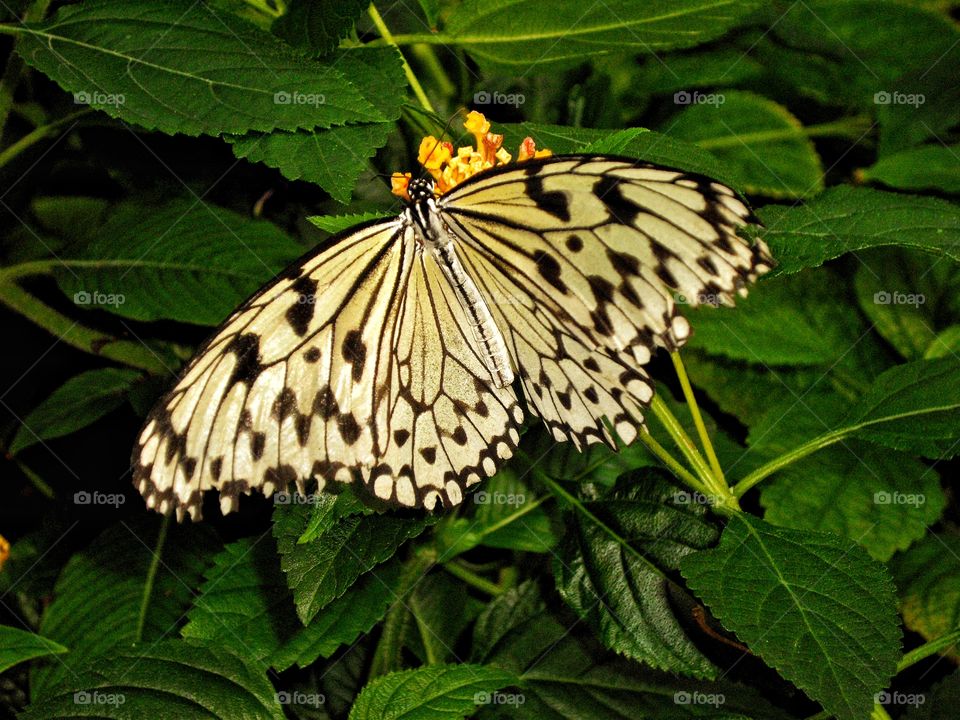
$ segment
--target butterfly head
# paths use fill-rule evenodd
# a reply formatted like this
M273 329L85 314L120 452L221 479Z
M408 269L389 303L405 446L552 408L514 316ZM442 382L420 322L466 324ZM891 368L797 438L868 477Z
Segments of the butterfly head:
M429 178L419 178L410 181L407 190L412 204L416 204L435 197L433 180Z

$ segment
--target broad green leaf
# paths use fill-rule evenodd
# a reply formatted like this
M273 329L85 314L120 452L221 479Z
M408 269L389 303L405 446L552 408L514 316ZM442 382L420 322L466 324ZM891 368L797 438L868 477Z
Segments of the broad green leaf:
M67 648L34 632L0 624L0 672L4 672L10 668L29 660L40 657L62 654L68 652Z
M935 63L921 61L919 67L896 80L892 85L900 93L895 102L892 93L885 97L890 103L875 105L877 118L880 124L880 140L878 151L881 158L925 142L942 143L954 137L952 130L956 125L956 109L960 103L960 84L956 83L955 69L960 58L960 44L955 43L949 52L944 53Z
M923 360L896 366L881 374L840 425L842 432L892 448L908 451L932 458L948 458L960 452L957 440L960 434L960 361L952 357L936 360Z
M351 643L362 633L369 631L395 599L399 565L391 562L363 576L340 598L329 605L305 628L297 618L292 595L285 582L275 544L272 538L246 538L228 545L214 559L181 633L186 638L209 641L281 670L296 664L304 668L320 657L328 657L343 644Z
M504 668L520 676L519 689L523 703L488 708L479 718L503 717L499 709L520 720L676 720L707 718L714 720L744 720L748 718L779 720L787 717L752 690L726 681L706 682L655 671L646 666L620 658L600 648L583 627L566 617L558 617L546 610L535 581L528 581L491 601L475 625L472 661Z
M853 542L829 534L780 528L743 513L730 519L716 548L687 556L680 562L683 576L721 622L767 662L841 720L861 720L871 713L875 694L886 688L896 669L900 653L900 633L893 585L887 571Z
M360 500L350 487L345 487L338 493L321 493L309 497L312 508L306 528L297 540L298 544L309 543L327 532L340 520L352 515L369 514L374 512Z
M763 486L761 501L766 510L764 519L776 525L801 529L825 531L844 536L864 546L874 559L886 561L898 550L903 550L924 536L939 518L946 504L938 474L925 464L904 453L855 441L823 450L788 467Z
M701 88L710 88L737 85L760 77L763 67L755 58L736 49L710 48L674 53L660 54L656 57L645 58L633 77L637 87L627 89L629 98L634 93L646 95L672 95L673 104L679 105L692 96L694 90Z
M491 547L532 552L548 552L558 542L549 517L542 507L530 507L536 499L529 485L521 480L510 466L501 470L492 478L484 482L480 489L468 496L466 501L477 506L473 518L468 518L472 531L478 535L481 544Z
M935 359L960 355L960 324L950 326L936 336L925 350L924 359Z
M325 54L336 48L340 41L350 33L356 20L369 5L364 0L291 0L284 15L277 19L272 26L272 31L292 44L309 50L318 54Z
M690 106L665 122L664 131L710 151L720 159L740 181L740 186L747 192L775 198L799 198L817 194L823 189L823 171L818 154L799 121L784 107L763 97L743 91L726 90L713 93L688 92L680 94L676 102Z
M952 193L960 193L960 144L950 145L932 144L918 147L881 157L876 164L860 172L864 180L878 182L893 188L916 191L927 190L939 190Z
M737 300L736 308L703 306L683 309L695 331L688 345L711 354L758 364L807 366L834 364L847 356L868 329L846 297L842 286L835 282L825 282L826 273L808 272L798 276L762 282L750 290L749 297Z
M311 511L310 505L278 505L274 514L274 533L288 587L293 591L298 616L304 624L310 623L321 610L346 592L360 576L391 557L404 542L420 534L426 526L436 520L432 517L415 519L402 517L395 514L352 515L339 520L309 543L297 542L310 523Z
M139 638L146 642L157 640L176 630L193 598L193 590L199 583L207 558L217 548L213 533L207 526L175 526L170 528L158 561L155 557L159 520L151 519L138 523L122 522L105 531L87 548L73 555L65 566L55 586L54 599L43 615L39 630L43 636L70 648L70 652L57 662L35 666L30 686L35 699L49 696L59 684L71 682L72 675L90 664L97 666L107 657L113 657L118 647L128 647ZM145 599L146 579L153 562L158 562L149 598Z
M402 644L425 664L461 661L456 650L459 638L484 607L485 603L476 599L465 593L463 584L448 573L439 572L429 574L416 583L412 591L402 599L411 617L405 624L405 637Z
M516 679L513 674L500 669L468 664L452 665L426 665L413 670L397 672L378 678L365 687L358 697L349 715L350 720L459 720L475 712L477 704L487 704L499 689L514 683Z
M672 578L684 556L710 546L716 539L717 531L705 518L705 506L694 501L692 496L666 480L664 472L650 469L630 475L608 495L583 505L609 529L604 529L590 519L579 514L569 523L569 530L555 558L554 569L558 588L565 601L597 631L603 643L620 654L641 661L652 667L697 677L712 677L715 669L690 640L672 610L673 595L680 591Z
M132 204L122 206L102 227L97 237L62 260L63 266L55 274L61 289L81 308L105 310L136 320L172 319L204 325L217 325L227 314L304 250L273 223L255 220L198 201L180 200L152 209Z
M354 214L315 216L310 216L306 219L322 230L332 234L336 234L362 224L391 217L391 214L378 212L367 212Z
M191 135L322 127L351 122L379 121L385 118L353 86L335 66L301 58L272 35L201 3L161 2L157 0L123 3L94 0L63 8L51 21L22 28L17 50L29 64L48 75L74 96L75 103L94 107L124 121L165 132Z
M881 248L862 254L854 276L854 286L861 308L873 324L876 331L906 359L920 359L936 338L939 317L949 315L948 304L955 296L956 283L960 278L960 267L922 253L908 252L893 248Z
M61 720L68 717L92 717L121 720L148 718L159 720L282 720L284 716L273 687L265 675L264 667L216 646L200 646L181 641L146 643L141 647L120 650L98 658L87 667L67 676L49 695L33 703L19 716L25 720Z
M72 240L87 238L100 224L110 205L109 201L102 198L81 196L38 196L31 201L31 211L43 228L59 236Z
M517 0L467 0L455 7L447 20L446 31L451 44L463 48L485 67L526 72L536 65L577 65L593 57L611 53L653 53L676 48L692 47L718 37L742 22L760 4L748 1L732 4L718 0L686 0L637 3L621 0L582 7L558 0L544 0L534 3Z
M766 228L751 228L746 233L762 237L769 245L778 265L773 272L779 274L794 273L804 268L815 267L846 253L874 247L892 245L918 249L960 262L960 215L955 204L937 198L900 194L860 187L841 186L829 189L816 199L802 206L792 207L769 205L759 210L758 215Z
M406 83L399 54L393 48L358 48L340 51L331 61L380 113L383 121L320 129L304 129L292 132L252 133L242 136L225 138L230 142L235 155L279 169L285 177L311 182L320 186L340 202L348 203L358 178L368 166L370 158L385 144L399 114Z
M899 591L901 613L907 628L920 634L927 640L933 640L960 627L960 537L951 533L932 533L892 559L890 567ZM954 658L959 657L955 647L950 649L949 654Z
M25 417L10 445L9 452L15 454L35 443L66 435L90 425L122 405L125 399L125 394L142 374L134 370L117 368L105 368L83 372L70 379L56 390Z

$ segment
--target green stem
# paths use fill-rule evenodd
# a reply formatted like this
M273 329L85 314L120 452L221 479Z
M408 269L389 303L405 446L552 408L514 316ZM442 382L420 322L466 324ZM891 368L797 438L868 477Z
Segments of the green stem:
M142 595L134 641L139 643L142 639L143 631L150 600L153 590L157 573L169 527L171 516L166 514L162 519L156 544L148 570Z
M44 481L39 475L17 458L15 461L19 469L28 479L35 488L43 495L49 499L53 500L56 496L54 491L49 484Z
M733 493L737 498L741 498L749 490L770 475L787 466L821 449L840 441L850 433L852 429L848 429L832 431L817 437L778 457L750 473L737 483L732 489Z
M395 600L388 611L383 624L383 629L371 663L368 680L398 669L402 666L401 654L403 637L410 613L404 599L426 573L433 567L437 559L436 553L432 548L422 547L417 550L405 564L402 570L399 591Z
M5 166L23 152L52 134L60 127L94 111L89 108L75 112L36 128L0 152L0 168Z
M2 138L10 112L13 106L15 92L21 80L25 64L16 50L17 39L15 37L10 48L6 67L0 81L0 138ZM51 0L36 0L24 13L22 21L25 22L42 20L51 4Z
M922 660L957 644L960 639L960 628L957 629L926 643L904 655L898 665L897 672L901 672Z
M858 137L870 127L870 120L865 116L853 116L845 119L815 125L758 131L727 136L698 140L697 145L704 149L713 149L738 146L744 143L770 142L794 138L799 134L808 137L837 136Z
M1 282L4 278L0 278L0 302L49 332L66 344L88 353L102 357L159 375L167 374L170 370L163 361L148 347L139 343L120 339L82 325L48 306L14 283Z
M397 45L389 29L373 3L368 7L368 13L375 26L387 44L396 47L401 54L403 69L410 85L415 95L423 108L429 112L435 113L434 109L415 74L413 72L409 64Z
M411 46L411 53L419 60L430 75L434 83L439 94L443 97L450 97L455 95L457 90L456 86L450 79L435 53L432 46L420 44Z
M708 488L703 484L661 445L657 442L645 427L639 434L640 441L678 477L688 484L695 490L705 495L709 494Z
M429 45L441 45L450 44L455 42L454 38L439 32L434 33L420 33L400 34L392 35L389 41L385 38L382 40L374 40L366 44L371 46L393 45L397 46L404 45L426 44Z
M447 572L482 592L488 595L495 597L502 594L505 591L500 586L475 573L456 560L446 563L442 566Z
M706 454L713 472L717 480L725 485L725 478L718 458L716 454L705 425L694 393L679 352L673 351L671 356L680 384L703 448Z

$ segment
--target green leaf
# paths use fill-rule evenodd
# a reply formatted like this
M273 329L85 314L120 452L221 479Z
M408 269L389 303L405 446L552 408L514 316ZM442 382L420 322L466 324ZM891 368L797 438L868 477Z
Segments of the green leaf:
M960 103L960 87L955 80L955 68L960 58L960 45L954 44L952 50L943 54L936 63L922 61L916 69L900 77L892 84L894 89L906 95L900 99L904 101L877 105L877 118L880 124L880 142L878 151L881 158L924 142L944 143L944 138L953 138L952 131L956 124L956 109ZM924 102L918 103L921 96Z
M322 127L351 122L378 121L385 119L333 65L308 60L296 54L272 35L202 4L174 3L145 0L132 4L93 0L61 9L51 21L22 28L17 50L29 64L48 75L75 97L75 102L101 109L113 117L151 129L191 135Z
M406 634L403 645L425 664L461 661L456 651L459 639L467 626L483 609L485 603L465 594L463 585L447 573L431 573L418 581L412 591L402 599L413 619L405 624Z
M644 662L652 667L700 677L713 676L714 668L689 639L671 609L672 597L679 589L669 575L677 570L682 557L710 546L716 540L717 532L704 518L705 506L690 501L690 496L666 480L663 471L648 469L625 478L610 495L583 505L614 534L579 514L568 524L569 530L555 559L554 568L558 588L565 601L596 630L605 645L623 655Z
M97 659L90 666L70 675L48 696L30 705L20 717L26 720L61 720L68 717L94 717L107 719L154 718L161 720L283 720L284 715L276 699L276 694L261 666L215 646L196 646L183 641L162 641L145 647L118 651Z
M759 210L758 215L767 229L753 228L747 230L748 235L762 237L769 245L778 264L773 273L788 274L809 267L816 267L831 259L847 253L874 247L893 245L919 249L960 262L960 214L954 204L937 198L898 194L862 187L840 186L826 190L820 197L802 206L792 207L769 205Z
M307 543L297 543L310 523L311 511L310 505L278 505L274 514L274 535L282 558L281 565L294 596L298 616L304 624L310 623L319 611L344 594L360 576L391 557L405 541L418 535L436 519L431 516L416 519L402 517L394 514L354 515L342 518Z
M851 410L840 426L845 433L891 448L908 451L932 458L945 458L955 456L960 450L956 440L960 432L960 361L952 357L933 361L923 360L896 366L881 374L871 387Z
M471 531L479 536L479 542L489 547L531 552L548 553L558 541L548 515L542 507L529 507L536 499L528 484L524 483L511 467L501 469L493 478L486 480L479 490L467 497L477 507L474 516L469 519Z
M860 171L864 180L878 182L893 188L908 190L939 190L952 193L960 193L960 144L950 145L931 144L914 148L882 157L871 167Z
M31 211L43 228L59 236L72 240L87 238L100 224L110 205L109 201L102 198L79 196L38 196L31 201Z
M204 325L217 325L239 304L300 254L303 249L274 224L194 201L182 199L151 210L135 204L122 205L90 243L78 249L55 272L60 288L84 309L102 309L136 320L172 319Z
M960 626L960 537L951 533L932 533L905 551L895 556L889 565L898 588L900 597L900 609L906 626L929 641L940 637ZM950 649L949 654L956 659L958 655L955 647Z
M141 375L135 370L115 368L104 368L83 372L68 380L35 408L24 419L9 447L9 453L15 454L36 443L70 434L91 424L123 405L126 393Z
M357 48L341 51L331 60L377 110L385 122L355 124L327 129L306 129L293 132L253 133L237 137L226 137L235 155L279 169L286 178L316 183L341 203L349 202L357 179L367 167L376 150L385 144L399 114L406 83L399 54L393 48Z
M430 665L411 670L392 673L376 679L363 689L350 712L349 720L459 720L473 713L477 704L485 704L496 691L515 682L515 676L502 670L478 665L461 664L457 665Z
M780 526L831 532L858 542L877 560L886 561L898 550L904 550L927 533L929 527L937 522L946 505L938 474L926 465L907 454L850 440L841 447L830 447L784 469L773 481L763 486L761 501L766 510L764 520Z
M335 49L342 38L346 37L351 31L357 18L361 15L368 5L364 0L291 0L284 15L277 19L271 27L272 32L294 45L305 48L317 54L325 54Z
M67 648L34 632L20 629L6 625L0 625L0 673L21 663L35 658L61 654L68 652Z
M824 533L803 532L778 527L741 513L730 519L716 548L684 557L680 570L693 590L707 603L714 615L764 660L842 720L860 720L871 715L875 694L888 686L900 656L900 635L893 585L884 567L869 558L855 543Z
M308 216L306 219L320 229L332 234L338 233L358 225L376 220L384 219L393 216L389 213L375 212L366 212L353 214L314 216Z
M793 277L762 282L752 289L747 298L737 300L736 308L703 306L685 309L684 313L695 330L688 345L712 354L759 364L807 366L833 364L844 358L867 331L860 317L847 300L841 285L835 282L825 282L825 274L809 272Z
M673 136L695 143L716 155L740 181L740 186L747 192L775 198L798 198L818 194L823 188L823 169L812 142L806 135L800 122L784 107L763 97L742 91L725 90L717 93L681 92L675 96L674 103L689 105L682 113L666 121L665 129Z
M526 720L685 720L689 718L711 718L715 720L744 720L749 717L776 720L788 717L752 690L726 681L703 682L656 671L603 650L578 624L566 617L560 618L545 609L535 582L528 581L496 598L490 603L475 625L472 661L500 667L519 675L522 703L503 707L510 717ZM495 712L484 712L480 718L498 717ZM695 692L699 702L691 702Z
M927 348L924 354L924 359L936 359L951 356L960 355L960 324L949 326L935 337Z
M341 597L329 605L305 628L297 618L291 593L287 588L273 539L248 538L227 545L214 559L212 567L207 571L200 595L189 612L182 634L186 638L214 642L241 655L266 663L282 671L296 664L304 668L321 657L328 657L342 645L353 642L360 634L369 631L396 598L400 566L396 563L388 563L363 576Z
M39 630L43 636L70 648L70 653L57 662L35 667L30 681L34 699L49 696L57 685L70 682L72 675L90 664L97 665L107 657L112 657L117 646L130 646L139 636L146 642L160 639L176 628L193 598L193 590L199 583L207 558L215 549L214 533L205 526L178 526L170 528L158 562L154 556L159 522L151 517L148 522L135 523L123 522L108 529L87 548L73 555L65 566L55 586L54 599L43 615ZM149 598L144 599L146 577L153 562L158 563Z
M635 3L624 0L582 7L558 0L527 3L516 0L468 0L454 7L447 21L446 32L453 44L466 50L484 66L509 71L519 68L525 73L535 66L577 65L597 56L612 53L652 53L670 49L689 47L717 38L742 22L760 4L750 1L733 4L716 0Z

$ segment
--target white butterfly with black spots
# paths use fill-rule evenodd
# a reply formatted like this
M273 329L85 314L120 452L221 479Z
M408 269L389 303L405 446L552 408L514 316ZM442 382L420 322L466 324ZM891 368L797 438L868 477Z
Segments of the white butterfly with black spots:
M517 397L521 390L527 411L543 419L557 440L616 445L606 420L626 444L634 441L655 388L643 368L658 347L674 350L686 342L692 330L677 308L675 293L694 306L703 298L726 303L774 264L764 243L741 240L736 229L752 220L750 211L731 189L706 177L624 158L604 156L554 156L501 166L475 175L439 198L430 180L415 180L409 185L410 202L398 217L359 225L341 233L295 263L236 310L190 362L177 383L150 413L133 452L134 481L152 508L198 519L203 492L216 488L223 513L237 508L239 494L323 487L331 481L362 483L378 499L403 506L450 506L461 502L467 489L494 473L515 451L525 413Z

